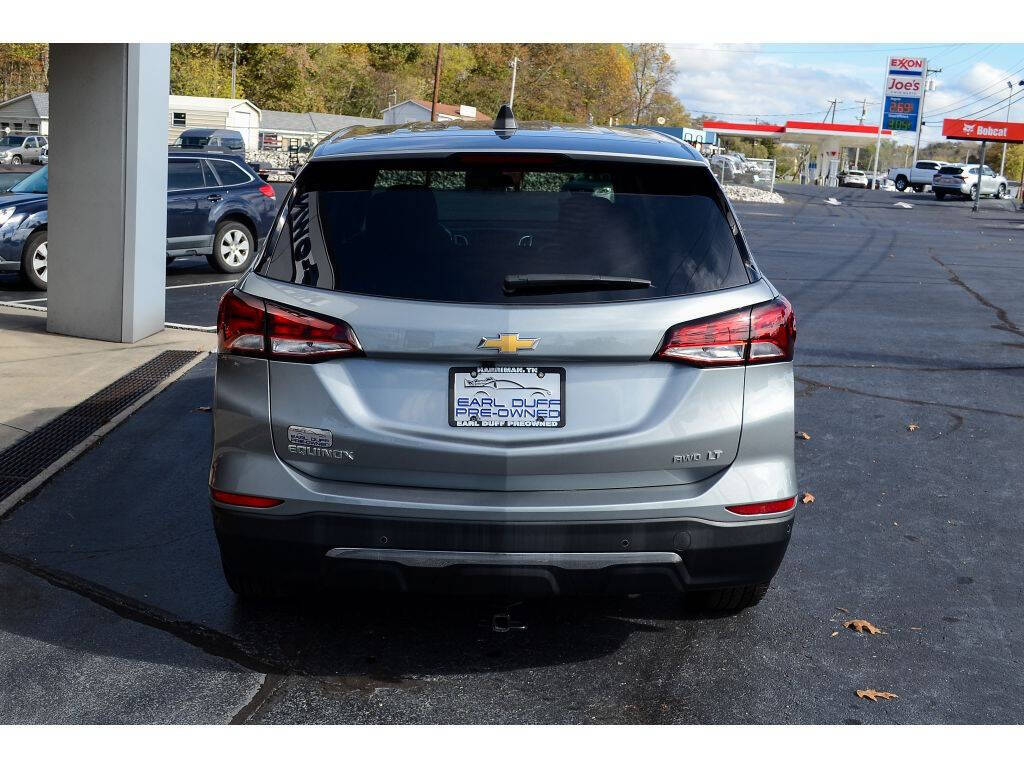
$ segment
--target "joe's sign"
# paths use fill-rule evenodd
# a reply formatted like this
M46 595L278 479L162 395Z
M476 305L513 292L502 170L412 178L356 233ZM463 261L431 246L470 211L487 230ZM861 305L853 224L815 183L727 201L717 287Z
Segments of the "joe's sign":
M943 134L946 138L1013 143L1024 143L1024 123L1017 123L982 120L952 119L944 119L943 124Z
M921 106L925 90L927 63L925 59L913 57L889 57L886 75L883 106L883 128L895 131L917 131L921 113Z

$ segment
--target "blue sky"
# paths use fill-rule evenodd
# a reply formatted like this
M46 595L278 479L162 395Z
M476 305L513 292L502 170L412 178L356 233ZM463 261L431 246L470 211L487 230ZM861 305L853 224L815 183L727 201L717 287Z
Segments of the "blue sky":
M1016 84L1024 78L1024 44L920 43L762 44L667 44L680 72L674 90L691 114L709 113L728 121L753 122L756 117L769 122L792 120L823 120L830 98L840 98L836 122L857 123L862 111L861 100L868 99L865 124L878 124L884 68L888 55L924 56L932 68L942 67L943 72L934 76L937 88L926 95L923 143L940 140L942 117L969 117L1005 120L1009 78ZM1010 120L1024 121L1024 88L1015 87ZM902 134L900 140L913 142L913 134Z

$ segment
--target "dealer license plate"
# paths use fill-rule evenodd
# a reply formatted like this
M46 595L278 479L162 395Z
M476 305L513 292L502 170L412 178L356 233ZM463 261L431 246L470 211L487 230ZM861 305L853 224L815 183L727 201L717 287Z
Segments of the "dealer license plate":
M510 366L484 366L480 367L451 368L449 372L449 425L455 427L514 427L557 428L565 425L565 369L556 367Z

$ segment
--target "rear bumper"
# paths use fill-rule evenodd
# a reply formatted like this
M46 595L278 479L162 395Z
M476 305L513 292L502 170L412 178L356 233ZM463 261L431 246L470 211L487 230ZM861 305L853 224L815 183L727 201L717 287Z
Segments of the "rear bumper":
M217 538L273 570L358 589L535 594L677 592L766 582L776 573L789 542L793 518L729 525L708 523L687 519L668 519L570 523L504 522L353 516L334 513L310 513L288 517L212 507Z

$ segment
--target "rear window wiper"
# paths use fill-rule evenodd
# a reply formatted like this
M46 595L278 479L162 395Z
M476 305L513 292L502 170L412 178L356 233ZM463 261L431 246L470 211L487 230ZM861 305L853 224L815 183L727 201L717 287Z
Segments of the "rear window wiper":
M652 281L642 278L586 274L560 274L532 273L530 274L512 274L505 276L503 283L504 295L529 295L612 290L648 289L652 287Z

